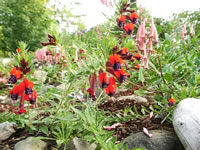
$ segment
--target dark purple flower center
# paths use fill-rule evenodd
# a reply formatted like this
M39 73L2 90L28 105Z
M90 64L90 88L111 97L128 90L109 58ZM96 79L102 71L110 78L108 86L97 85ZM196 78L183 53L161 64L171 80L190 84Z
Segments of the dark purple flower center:
M30 100L30 104L35 104L36 100L37 99L30 99L29 102Z
M124 24L125 25L123 21L119 21L119 26L120 28L124 28Z
M170 107L173 106L173 102L171 101L170 100L168 104Z
M127 33L129 35L131 35L132 34L132 30L129 29Z
M25 88L25 94L28 95L32 94L33 90L30 88Z
M120 75L120 80L119 78L120 83L123 83L127 78L127 76L125 75Z
M11 94L11 99L15 101L16 100L18 99L18 94Z
M15 75L11 75L8 81L8 83L13 84L15 84L17 81L17 79Z
M111 97L114 96L114 93L111 93L111 92L107 95Z
M107 83L103 81L102 86L102 88L105 88L109 85Z
M137 18L133 18L132 23L135 24L137 23Z
M120 62L115 62L113 67L115 71L119 71L121 69L121 65Z

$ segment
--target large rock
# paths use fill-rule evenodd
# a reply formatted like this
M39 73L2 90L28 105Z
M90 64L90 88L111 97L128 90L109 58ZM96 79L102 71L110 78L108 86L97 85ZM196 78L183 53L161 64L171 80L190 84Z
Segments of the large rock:
M42 70L36 70L33 75L33 77L37 79L40 83L44 83L47 77L47 72Z
M44 141L36 139L33 138L35 137L30 137L26 138L26 139L19 142L14 146L14 150L45 150L46 146L47 148L47 143L44 142Z
M12 122L10 124L7 120L6 122L0 124L0 142L9 138L12 134L16 132L15 130L16 126L16 124Z
M89 145L90 144L86 141L80 139L76 137L72 139L67 145L67 150L95 150L96 146L95 144Z
M183 100L179 103L174 111L173 116L173 125L178 137L184 146L186 150L200 150L200 99L190 98L188 98Z
M150 130L149 132L154 136L150 137L146 136L143 132L139 132L131 135L125 139L124 138L123 143L128 145L128 149L130 150L133 148L143 148L146 150L184 150L184 149L177 137L175 133L173 132L168 131L164 130Z

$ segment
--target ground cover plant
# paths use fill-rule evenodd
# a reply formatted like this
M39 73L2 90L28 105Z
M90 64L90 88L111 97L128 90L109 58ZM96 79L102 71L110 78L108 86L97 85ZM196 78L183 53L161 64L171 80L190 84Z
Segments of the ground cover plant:
M141 11L139 14L135 2L127 2L123 0L116 4L116 13L106 24L97 26L85 33L61 34L56 26L49 32L45 41L41 41L42 48L32 52L28 51L29 48L26 43L20 42L19 47L13 55L15 61L10 66L4 67L2 63L0 65L0 94L9 95L15 102L15 104L2 104L0 122L9 121L17 123L19 134L15 139L11 138L3 143L12 145L21 139L31 135L49 141L49 149L55 147L58 149L67 149L68 143L73 137L78 137L92 143L98 144L96 149L115 150L128 148L121 141L131 133L143 130L149 137L148 129L162 129L173 130L172 123L172 113L177 104L183 99L189 97L200 98L200 49L199 44L200 34L197 29L197 24L186 19L180 22L168 22L171 26L170 32L163 33L165 21L155 19L145 16ZM128 98L120 99L120 97L133 95L133 94L147 99L146 103L136 103ZM37 70L46 72L47 76L43 82L33 75ZM19 96L21 101L15 101ZM24 100L28 102L24 106ZM158 38L161 33L162 37Z

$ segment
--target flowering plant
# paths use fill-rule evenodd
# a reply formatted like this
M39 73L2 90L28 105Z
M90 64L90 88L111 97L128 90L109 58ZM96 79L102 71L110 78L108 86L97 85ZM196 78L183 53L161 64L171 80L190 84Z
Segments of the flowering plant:
M11 98L13 103L15 103L20 96L20 101L19 108L18 110L14 110L15 114L21 114L26 113L26 111L24 107L24 100L28 101L32 106L32 108L34 108L38 105L36 105L37 94L35 90L33 89L34 85L34 83L27 79L28 75L31 71L30 59L27 55L26 44L21 42L20 44L20 48L17 48L15 57L17 61L16 60L16 65L11 69L10 74L8 81L9 84L14 85L12 89L12 90L9 91L9 94ZM22 82L19 82L20 81ZM18 83L20 84L17 84Z

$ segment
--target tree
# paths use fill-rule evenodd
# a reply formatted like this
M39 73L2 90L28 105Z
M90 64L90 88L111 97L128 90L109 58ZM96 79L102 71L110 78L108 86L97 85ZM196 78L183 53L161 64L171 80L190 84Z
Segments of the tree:
M48 28L51 24L53 20L51 16L54 13L51 9L46 7L46 5L48 1L46 0L1 0L0 3L0 50L13 52L16 50L19 41L23 41L27 43L32 51L39 47L40 47L40 43L41 41L44 37Z

